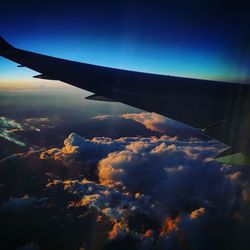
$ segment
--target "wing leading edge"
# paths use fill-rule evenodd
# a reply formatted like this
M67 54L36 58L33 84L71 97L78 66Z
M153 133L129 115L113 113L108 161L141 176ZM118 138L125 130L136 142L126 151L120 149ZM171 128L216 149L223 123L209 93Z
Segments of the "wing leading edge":
M59 80L94 93L95 95L104 97L108 100L115 100L148 111L158 113L202 130L206 134L225 143L226 144L232 146L232 152L242 152L250 155L250 85L244 84L204 80L169 76L138 72L111 68L66 60L23 50L15 48L0 37L0 55L23 66L27 67L40 73L37 77L45 79Z

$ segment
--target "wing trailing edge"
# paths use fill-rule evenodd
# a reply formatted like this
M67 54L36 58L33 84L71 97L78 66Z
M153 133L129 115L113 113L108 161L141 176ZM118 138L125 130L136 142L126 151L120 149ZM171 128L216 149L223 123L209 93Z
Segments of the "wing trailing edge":
M85 99L90 100L98 101L113 102L118 102L115 100L104 96L96 95L98 94L95 94L85 97Z

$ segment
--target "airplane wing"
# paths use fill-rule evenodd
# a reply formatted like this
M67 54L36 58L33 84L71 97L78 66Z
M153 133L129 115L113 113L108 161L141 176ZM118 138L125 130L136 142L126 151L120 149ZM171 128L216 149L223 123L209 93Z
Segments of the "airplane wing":
M250 156L250 85L244 84L177 77L138 72L118 69L71 61L18 49L9 44L2 38L0 38L0 55L23 66L27 67L40 73L36 78L59 80L94 93L89 99L115 100L150 112L155 112L187 124L195 128L199 129L204 133L231 146L231 153L242 153Z

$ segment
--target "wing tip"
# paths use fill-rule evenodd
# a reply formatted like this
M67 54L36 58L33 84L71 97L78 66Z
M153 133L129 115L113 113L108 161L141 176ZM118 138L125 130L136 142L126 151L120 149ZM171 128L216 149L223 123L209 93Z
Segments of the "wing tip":
M14 47L7 42L1 35L0 37L0 53L2 53L10 50L14 48Z

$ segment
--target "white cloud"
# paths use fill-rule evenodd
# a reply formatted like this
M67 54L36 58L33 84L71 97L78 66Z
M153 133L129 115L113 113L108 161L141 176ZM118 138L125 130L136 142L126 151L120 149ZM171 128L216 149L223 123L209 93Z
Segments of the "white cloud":
M123 114L119 117L126 119L130 119L135 121L143 125L148 129L153 131L163 133L167 132L167 126L168 118L165 117L155 113L141 112L143 113L131 113Z
M32 118L27 118L26 117L25 122L30 123L40 123L38 124L42 123L46 123L49 122L49 118L47 117L30 117Z
M116 117L115 116L109 115L98 115L93 117L90 119L102 121L105 120L112 118Z
M23 146L23 147L26 146L25 142L21 141L20 138L17 137L13 134L16 132L24 130L23 126L19 123L12 119L9 119L5 117L1 116L0 119L0 137L1 137L9 141L13 142L18 145Z
M23 147L27 146L26 145L26 142L20 139L22 139L20 135L17 135L18 132L23 131L32 131L41 132L42 127L43 128L54 128L50 123L50 122L49 118L45 117L37 117L27 118L22 121L18 122L12 119L6 118L8 117L1 116L0 119L0 137L4 138L5 139Z
M54 123L54 121L52 121L47 117L32 117L24 119L23 124L26 128L27 129L31 130L35 130L39 132L43 129L46 128L55 128Z
M205 138L204 134L201 134L199 131L184 124L176 121L169 118L167 118L158 114L149 112L142 112L140 113L127 113L119 115L100 115L90 118L100 121L117 118L129 120L133 121L142 125L147 129L151 131L169 135L172 136L177 136L180 138L189 138L194 137L201 138Z
M211 190L209 186L212 181L205 176L210 172L210 168L213 168L213 174L215 178L224 178L220 165L210 161L207 162L206 159L215 156L218 152L218 142L204 142L200 141L188 142L174 141L164 140L160 138L145 138L130 142L122 149L110 153L104 158L100 160L98 166L100 182L106 185L114 185L118 182L122 182L129 190L141 192L150 195L164 203L165 201L169 207L176 208L186 200L194 199L198 202L202 202ZM196 195L200 192L199 185L207 187L203 194ZM216 191L213 195L217 196Z

